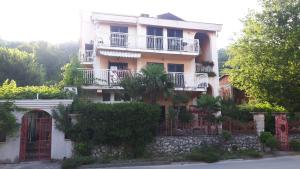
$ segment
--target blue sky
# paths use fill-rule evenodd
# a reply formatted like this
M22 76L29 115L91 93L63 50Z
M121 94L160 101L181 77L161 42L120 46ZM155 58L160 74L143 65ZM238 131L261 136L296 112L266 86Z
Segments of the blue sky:
M223 24L223 28L218 37L217 48L225 47L232 42L236 35L241 31L242 27L240 20L247 14L249 9L259 9L257 0L25 0L1 0L0 13L0 38L8 40L17 40L21 41L42 40L57 43L68 41L75 41L79 39L80 26L80 11L91 11L122 14L133 15L139 15L145 13L155 16L166 12L170 12L186 20L204 22Z

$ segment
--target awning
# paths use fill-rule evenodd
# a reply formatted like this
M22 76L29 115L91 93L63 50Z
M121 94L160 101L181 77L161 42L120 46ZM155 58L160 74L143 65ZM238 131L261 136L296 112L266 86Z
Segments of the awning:
M116 57L131 58L141 58L141 53L132 52L122 51L105 50L99 50L100 55L109 56Z

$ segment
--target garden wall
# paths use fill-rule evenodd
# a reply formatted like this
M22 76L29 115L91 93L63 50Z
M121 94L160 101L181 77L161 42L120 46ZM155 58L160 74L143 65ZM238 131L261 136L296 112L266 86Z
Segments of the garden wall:
M236 135L232 136L231 140L227 141L228 142L224 141L222 137L218 135L204 135L200 136L173 136L157 137L154 143L151 144L147 147L150 152L152 152L157 155L162 154L174 155L177 154L184 154L190 152L192 148L207 144L210 145L221 145L227 149L227 150L236 149L240 150L249 149L261 150L261 145L259 141L259 137L256 135Z
M300 133L298 134L289 134L289 141L293 139L300 141Z

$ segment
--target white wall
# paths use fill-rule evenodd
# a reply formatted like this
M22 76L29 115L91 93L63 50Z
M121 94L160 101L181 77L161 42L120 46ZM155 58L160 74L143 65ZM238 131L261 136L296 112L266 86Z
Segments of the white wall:
M19 131L14 134L13 136L7 137L6 142L4 142L0 143L0 163L3 162L16 162L19 160L20 144L20 137L21 123L23 115L29 111L23 112L25 111L16 111L12 113L16 116L17 121L20 125ZM71 157L72 155L72 148L73 150L72 142L69 140L65 140L64 137L64 133L58 130L55 126L55 121L56 120L52 119L52 125L51 146L51 159L62 159L65 157ZM36 102L34 101L30 102L30 106L26 101L26 106L22 103L21 107L33 107L38 108L38 106L45 107L40 109L41 110L45 111L51 115L52 117L52 110L54 106L59 104L59 100L55 100L55 104L54 102L53 105L47 105L45 104L49 104L49 99L48 102L43 104L43 100L41 102L37 100ZM18 102L16 102L17 107L18 106ZM70 101L68 101L68 104L70 104Z

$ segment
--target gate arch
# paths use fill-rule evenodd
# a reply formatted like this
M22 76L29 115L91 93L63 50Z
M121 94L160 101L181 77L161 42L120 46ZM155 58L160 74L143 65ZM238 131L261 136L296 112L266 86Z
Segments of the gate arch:
M52 124L52 118L50 114L45 111L36 109L38 110L33 110L26 113L24 115L22 118L21 130L20 147L20 153L19 155L20 161L33 160L50 160L51 156L51 146Z

